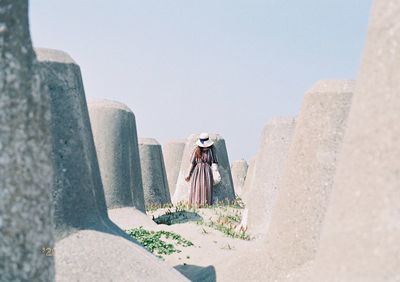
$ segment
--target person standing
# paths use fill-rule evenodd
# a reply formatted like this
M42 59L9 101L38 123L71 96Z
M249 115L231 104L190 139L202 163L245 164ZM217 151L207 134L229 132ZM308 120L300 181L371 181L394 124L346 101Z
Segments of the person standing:
M191 162L191 167L188 175L185 179L188 183L191 179L191 186L189 196L189 204L201 207L212 204L212 190L214 181L211 167L213 163L218 164L218 160L213 142L209 137L209 133L201 133L198 140L196 141L196 145L197 145L193 151L190 162Z

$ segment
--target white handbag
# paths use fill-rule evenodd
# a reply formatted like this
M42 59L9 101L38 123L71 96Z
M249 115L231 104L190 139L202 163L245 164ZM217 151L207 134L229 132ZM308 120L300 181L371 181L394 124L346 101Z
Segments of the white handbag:
M218 169L218 164L214 163L211 166L212 173L213 177L213 184L216 185L220 183L221 181L221 176Z

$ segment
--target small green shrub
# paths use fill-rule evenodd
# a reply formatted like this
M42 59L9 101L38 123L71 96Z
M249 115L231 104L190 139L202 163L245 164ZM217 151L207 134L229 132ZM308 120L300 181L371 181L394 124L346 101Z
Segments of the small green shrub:
M235 229L235 225L234 225L230 223L218 221L216 222L211 221L211 222L206 225L217 230L232 238L236 238L249 241L251 238L249 234L248 233L247 235L245 230L241 230L237 231Z
M230 237L245 240L251 240L251 235L247 234L247 230L241 227L240 228L241 218L241 214L240 210L233 210L228 211L225 207L221 207L214 209L214 214L218 216L216 220L213 220L211 217L208 222L202 221L197 222L198 225L204 225L212 228L221 232Z
M188 247L193 245L193 243L185 239L178 234L172 232L164 231L150 231L146 230L142 227L128 230L126 230L126 233L135 239L147 249L151 252L158 255L169 255L176 252L182 252L175 248L174 244L163 241L162 238L163 236L167 239L171 239L175 241L177 245L180 245L184 247Z

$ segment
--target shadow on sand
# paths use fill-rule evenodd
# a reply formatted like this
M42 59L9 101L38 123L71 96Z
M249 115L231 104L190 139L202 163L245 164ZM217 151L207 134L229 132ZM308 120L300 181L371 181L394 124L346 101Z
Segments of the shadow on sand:
M203 219L200 215L194 212L184 211L180 211L172 212L166 211L168 212L164 214L155 218L152 220L158 224L163 224L170 225L184 223L193 221L194 222L198 221L202 221Z
M184 264L186 265L178 265L174 267L177 270L181 273L187 278L191 281L196 282L216 282L216 274L215 267L211 265L206 267L202 267L194 265Z

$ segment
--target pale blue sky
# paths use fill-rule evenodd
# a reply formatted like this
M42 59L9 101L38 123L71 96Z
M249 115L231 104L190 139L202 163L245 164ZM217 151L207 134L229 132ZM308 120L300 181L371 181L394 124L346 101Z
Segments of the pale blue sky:
M371 0L213 0L144 0L140 1L132 0L71 0L65 1L43 0L31 0L30 5L31 34L35 46L60 49L69 53L81 67L87 97L107 98L126 103L135 113L139 137L155 137L160 143L177 138L185 138L192 133L206 131L220 133L226 140L230 160L251 158L257 150L262 129L270 118L297 114L305 91L317 80L330 78L337 79L356 78L366 32Z

